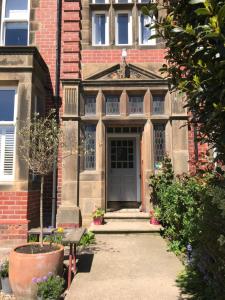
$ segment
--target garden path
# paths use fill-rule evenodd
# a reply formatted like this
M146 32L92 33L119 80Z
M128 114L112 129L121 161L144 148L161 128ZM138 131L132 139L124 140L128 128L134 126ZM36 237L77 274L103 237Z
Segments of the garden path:
M179 289L176 285L176 277L183 268L182 264L173 253L168 252L166 243L159 235L149 234L109 234L107 235L96 235L96 244L81 255L78 267L78 273L73 281L65 300L131 300L176 300L181 299Z

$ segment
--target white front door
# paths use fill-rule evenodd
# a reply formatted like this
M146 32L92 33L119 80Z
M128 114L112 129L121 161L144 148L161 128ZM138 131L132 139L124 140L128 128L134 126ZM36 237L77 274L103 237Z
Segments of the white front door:
M137 167L136 142L136 138L130 137L125 138L109 138L108 143L108 197L108 201L138 201L137 196Z

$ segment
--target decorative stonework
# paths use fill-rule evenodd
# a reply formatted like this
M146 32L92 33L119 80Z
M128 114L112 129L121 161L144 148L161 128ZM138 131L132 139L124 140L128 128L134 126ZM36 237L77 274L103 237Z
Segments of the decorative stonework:
M163 78L149 71L143 69L131 64L126 64L126 62L123 62L105 70L96 74L95 74L88 78L88 80L121 80L150 80L163 80Z

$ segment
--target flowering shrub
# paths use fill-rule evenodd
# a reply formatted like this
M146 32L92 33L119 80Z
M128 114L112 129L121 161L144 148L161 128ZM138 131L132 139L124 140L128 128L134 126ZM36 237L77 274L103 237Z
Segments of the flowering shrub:
M32 282L37 284L38 289L37 290L37 296L41 298L43 300L58 300L60 297L64 289L64 285L65 283L64 279L59 276L57 276L50 272L49 274L45 276L40 278L33 278Z
M4 278L8 277L9 266L9 262L8 259L4 259L0 264L0 277Z

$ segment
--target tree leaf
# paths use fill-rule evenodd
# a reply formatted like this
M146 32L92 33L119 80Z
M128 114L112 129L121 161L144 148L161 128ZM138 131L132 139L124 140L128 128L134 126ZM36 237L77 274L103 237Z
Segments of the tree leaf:
M190 3L189 4L193 5L207 2L204 0L192 0L188 2Z
M204 8L199 8L195 10L195 13L198 15L210 15L210 11L208 9Z

